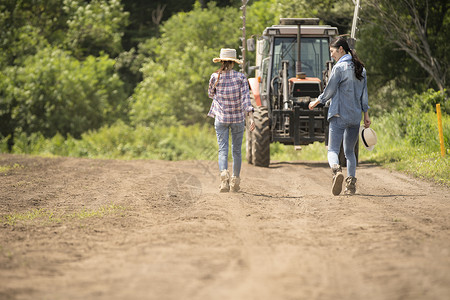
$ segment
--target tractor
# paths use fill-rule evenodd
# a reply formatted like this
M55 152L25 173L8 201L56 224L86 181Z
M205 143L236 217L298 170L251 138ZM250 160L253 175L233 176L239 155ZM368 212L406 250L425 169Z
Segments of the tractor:
M312 110L308 109L308 104L316 99L322 92L327 83L331 71L332 65L329 49L329 45L332 38L338 35L338 28L327 25L319 25L319 18L280 18L280 25L274 25L265 29L262 35L256 42L256 65L249 68L255 71L255 77L249 79L251 98L254 109L255 131L247 130L246 139L246 158L249 163L257 166L268 167L270 162L270 143L277 142L287 145L292 145L298 149L303 145L307 145L316 142L324 142L327 146L329 128L327 118L329 103L318 106ZM248 51L255 50L255 40L250 38L247 42ZM340 161L341 165L346 166L345 159L341 146ZM354 150L358 151L358 143Z

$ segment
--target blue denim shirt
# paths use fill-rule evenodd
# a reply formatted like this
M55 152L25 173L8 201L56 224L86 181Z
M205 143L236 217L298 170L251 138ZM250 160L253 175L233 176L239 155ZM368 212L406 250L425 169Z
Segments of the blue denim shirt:
M328 120L332 117L338 115L346 123L350 125L355 125L360 124L362 112L366 112L369 108L368 103L367 83L366 70L363 68L363 79L359 80L356 77L354 71L354 66L351 54L346 54L341 57L332 69L329 80L323 92L317 99L324 105L329 99L332 99L327 118Z

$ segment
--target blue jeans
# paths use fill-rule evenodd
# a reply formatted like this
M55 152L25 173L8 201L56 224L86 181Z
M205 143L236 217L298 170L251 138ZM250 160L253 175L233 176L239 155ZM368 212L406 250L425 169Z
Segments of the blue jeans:
M347 124L339 117L332 117L329 121L329 130L328 153L328 161L331 168L335 164L339 164L339 155L341 143L343 142L344 153L347 161L347 175L355 177L356 169L356 156L354 151L358 138L360 124Z
M233 175L238 177L240 173L242 160L241 155L241 151L243 136L245 128L245 122L237 123L222 123L215 120L215 129L219 148L218 155L219 171L228 170L228 159L229 137L229 132L231 129L232 145L233 169Z

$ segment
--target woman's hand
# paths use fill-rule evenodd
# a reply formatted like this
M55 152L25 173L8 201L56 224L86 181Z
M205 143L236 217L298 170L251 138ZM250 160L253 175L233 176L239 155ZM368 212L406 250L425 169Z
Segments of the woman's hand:
M249 127L248 127L250 131L253 131L255 128L254 118L253 113L251 110L249 113L248 111L248 116L247 120L249 123Z
M255 124L253 119L250 119L250 122L249 127L250 131L253 131L255 128Z
M318 100L310 102L308 106L310 110L313 110L320 102L321 101Z

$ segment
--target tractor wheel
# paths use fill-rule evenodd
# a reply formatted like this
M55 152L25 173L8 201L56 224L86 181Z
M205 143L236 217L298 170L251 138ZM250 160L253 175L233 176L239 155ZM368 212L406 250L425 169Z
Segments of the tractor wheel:
M252 157L252 161L255 166L268 167L270 162L270 142L271 140L270 135L269 118L268 111L267 107L261 106L256 108L254 113L255 127L254 131L252 133L252 143L251 147Z
M339 163L341 167L346 167L347 165L347 163L346 158L344 153L343 144L341 144L341 146L339 156ZM359 154L359 137L358 140L355 146L355 149L356 163L358 166Z

